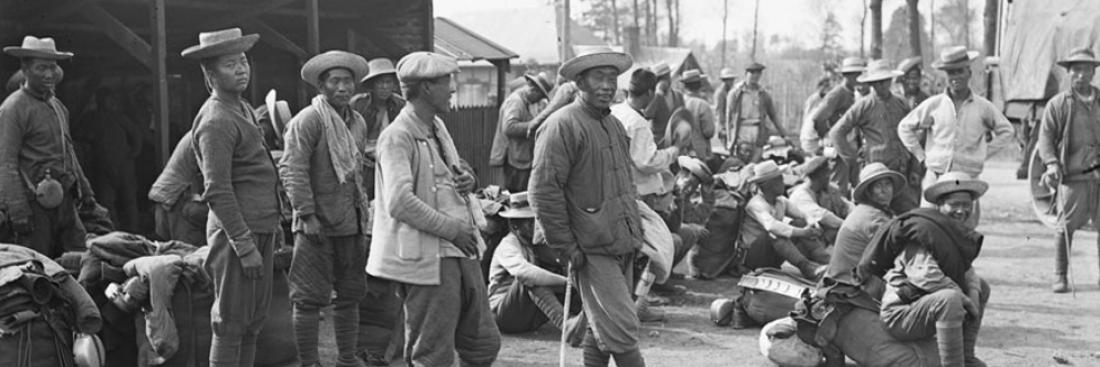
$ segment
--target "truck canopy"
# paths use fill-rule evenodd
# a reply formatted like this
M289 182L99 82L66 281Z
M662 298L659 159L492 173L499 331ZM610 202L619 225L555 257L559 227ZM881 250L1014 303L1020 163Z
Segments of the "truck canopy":
M1054 63L1063 58L1073 49L1080 47L1091 47L1096 53L1100 34L1100 0L1016 0L1011 2L1010 11L1005 21L1001 47L1001 61L999 69L1006 101L1021 100L1045 100L1057 93L1060 88L1067 86L1065 70ZM1048 84L1052 77L1054 83ZM1098 80L1094 79L1093 84L1097 84Z

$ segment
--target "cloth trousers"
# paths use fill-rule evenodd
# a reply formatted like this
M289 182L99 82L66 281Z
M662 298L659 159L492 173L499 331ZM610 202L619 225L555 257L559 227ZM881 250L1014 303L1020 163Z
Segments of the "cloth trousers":
M230 244L229 237L223 229L208 225L209 254L202 265L211 279L215 296L211 311L211 326L213 337L210 353L210 367L235 366L253 366L255 359L256 338L265 323L271 298L271 292L273 273L273 253L276 241L275 233L253 233L257 250L263 258L262 275L259 279L250 279L244 276L240 259Z
M638 334L640 330L640 324L631 295L633 288L632 283L634 268L635 252L618 256L598 255L592 254L586 255L586 263L578 269L574 269L574 283L580 295L589 326L595 336L600 350L614 354L629 352L638 348Z
M477 260L465 258L444 257L440 259L440 285L395 284L403 301L405 316L405 363L411 367L434 366L453 366L456 351L461 362L460 366L490 366L495 360L500 349L501 337L489 307L486 285Z
M186 200L180 199L168 209L162 204L155 204L155 230L157 235L166 240L176 240L199 247L206 246L207 242L205 231L205 224L201 223L197 224L188 219L184 213L184 206L189 205ZM201 204L195 203L195 205L203 205Z
M515 193L527 191L531 172L531 168L521 169L513 167L509 164L505 163L503 167L505 182L504 186L510 193Z
M737 252L736 243L740 218L738 210L718 206L711 214L706 224L706 228L710 235L696 244L694 256L689 260L697 272L697 276L705 278L713 278L723 273L737 270L737 261L732 261Z
M756 269L764 267L779 268L785 260L797 267L801 268L807 260L826 265L829 261L829 254L821 240L801 238L796 239L780 238L773 238L767 235L763 235L752 241L745 256L744 265L749 269Z
M840 157L836 157L835 162L832 166L832 170L830 176L830 182L835 183L846 198L850 198L850 192L858 182L858 171L860 166L855 159L847 159Z
M968 328L976 336L981 323L981 318L975 319L968 315L963 307L962 299L965 295L960 290L954 289L943 289L932 293L926 294L909 304L883 305L880 315L889 333L896 339L902 341L912 341L930 338L936 335L936 323L940 321L963 321L964 333ZM985 306L989 299L990 289L989 285L983 279L980 294L979 307L984 318ZM893 292L892 286L887 286L886 292Z
M358 305L367 288L365 265L367 250L367 243L363 235L338 236L310 235L296 232L294 254L289 274L290 297L294 307L294 324L300 360L305 365L318 362L318 327L320 308L334 303L334 325L339 363L350 363L354 361L357 344L359 317ZM332 293L335 289L336 298L332 300Z
M397 296L394 282L386 279L374 277L368 274L366 294L359 302L359 324L358 349L359 353L371 354L379 356L385 355L400 321L401 301Z
M1068 266L1069 252L1072 247L1073 233L1091 221L1096 227L1100 216L1100 185L1095 181L1087 180L1083 181L1063 182L1057 189L1056 201L1059 209L1059 226L1055 232L1055 275L1061 277L1066 275ZM1066 243L1068 236L1070 242ZM1100 249L1100 241L1097 248Z
M493 313L496 323L501 333L510 334L527 332L536 330L551 319L547 314L542 310L534 299L536 290L540 288L549 292L541 291L542 295L549 293L555 296L553 300L544 299L544 301L558 302L558 308L564 309L560 302L564 295L559 294L548 287L528 287L518 280L514 280L507 290L504 296L489 307ZM556 325L555 328L561 328L561 325ZM556 318L562 318L559 314Z
M66 251L82 251L86 249L85 241L86 231L77 213L76 201L70 190L66 190L60 205L53 209L45 209L37 203L34 198L30 198L28 203L32 210L31 222L34 230L26 234L16 234L9 223L0 223L0 242L18 244L36 251L52 259L59 257Z
M975 200L974 204L973 213L967 221L967 224L971 226L971 228L976 228L980 222L981 210L980 201ZM934 184L942 173L937 173L932 170L927 170L921 183L922 187L926 188ZM921 194L921 207L934 207L936 204L927 202ZM970 179L978 179L978 175L970 175Z

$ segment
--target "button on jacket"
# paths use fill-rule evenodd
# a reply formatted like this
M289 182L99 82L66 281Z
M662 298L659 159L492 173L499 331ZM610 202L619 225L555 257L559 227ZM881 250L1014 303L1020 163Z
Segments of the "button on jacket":
M284 154L279 164L281 178L294 212L294 231L302 231L302 218L314 214L323 226L324 234L328 236L346 236L365 233L368 228L369 208L363 187L358 184L364 181L349 177L344 184L340 183L331 159L328 139L326 139L324 122L313 106L308 106L288 122L284 140ZM351 121L346 123L358 149L363 150L367 139L367 125L359 113L349 109ZM363 175L361 167L354 175Z

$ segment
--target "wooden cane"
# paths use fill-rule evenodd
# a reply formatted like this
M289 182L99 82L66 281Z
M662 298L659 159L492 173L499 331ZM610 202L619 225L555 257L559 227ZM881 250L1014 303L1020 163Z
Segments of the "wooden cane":
M565 293L564 306L561 329L561 333L559 351L559 367L565 367L566 365L565 361L567 338L567 328L566 330L567 321L570 316L571 300L573 285L573 262L569 261L567 268L567 281Z

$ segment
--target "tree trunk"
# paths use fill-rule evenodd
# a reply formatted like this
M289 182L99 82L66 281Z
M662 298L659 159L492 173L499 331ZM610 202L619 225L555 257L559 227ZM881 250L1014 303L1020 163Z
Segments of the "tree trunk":
M984 15L984 40L985 54L988 56L992 56L997 54L997 41L999 22L998 10L999 0L986 0Z
M641 29L641 25L639 22L639 15L638 0L633 0L633 16L634 26L639 28L640 29Z
M882 4L883 0L870 0L871 24L871 46L870 59L882 59L882 54L883 31L882 29Z
M622 45L621 31L619 23L619 14L616 2L615 0L611 0L610 3L612 15L613 40L614 40L616 44Z
M723 24L722 30L721 49L721 67L725 67L727 60L727 40L728 4L728 0L723 0L723 16L722 20Z
M668 24L668 39L667 44L671 47L676 47L677 44L676 13L674 10L674 0L666 0L666 6L667 14L666 16Z
M868 9L867 0L863 0L863 12L861 20L860 29L860 57L865 59L866 55L866 49L865 45L866 33L866 28Z
M911 56L916 57L922 56L921 45L921 37L920 16L918 4L920 0L907 0L907 9L909 25L909 38L910 52ZM993 2L998 0L989 0Z
M970 10L968 0L961 0L963 9L962 8L964 21L962 27L962 34L965 41L964 45L969 49L971 45L971 32L970 34L971 22L973 17Z

